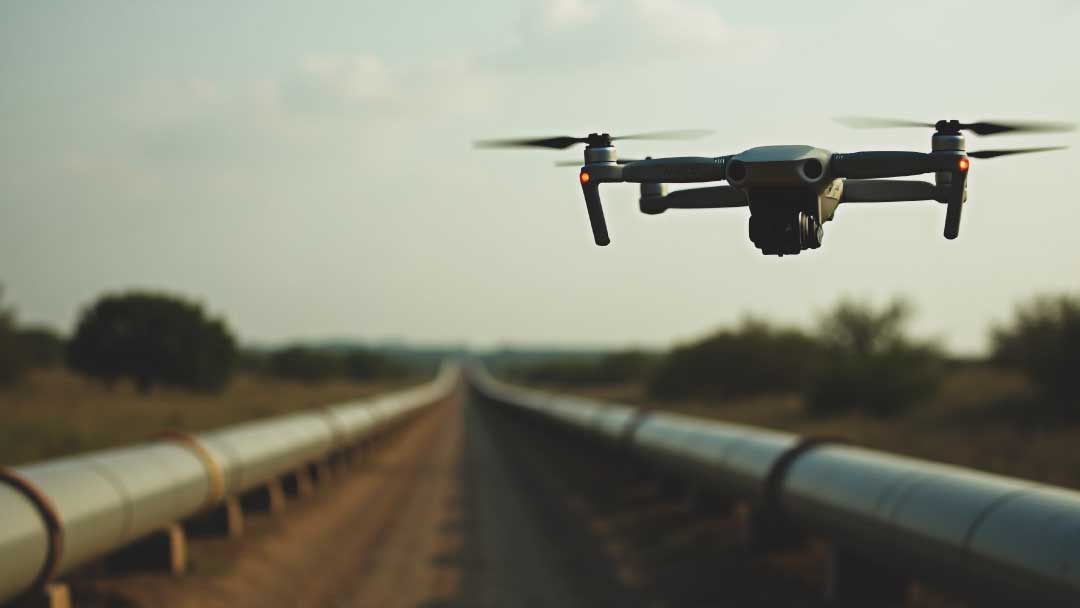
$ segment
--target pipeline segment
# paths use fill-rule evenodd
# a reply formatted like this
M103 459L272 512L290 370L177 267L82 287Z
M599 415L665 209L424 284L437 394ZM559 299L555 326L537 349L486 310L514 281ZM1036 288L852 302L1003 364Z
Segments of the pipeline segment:
M847 551L918 576L959 584L995 601L1045 606L1080 606L1080 492L828 441L801 438L793 434L595 401L563 397L513 386L494 378L481 367L473 367L466 376L470 387L485 400L521 410L602 442L619 441L630 455L657 470L783 518L783 522L829 539Z
M459 369L449 364L442 367L434 380L423 386L369 400L359 400L315 411L280 416L196 434L167 433L157 441L0 469L0 603L156 531L217 505L224 497L237 495L367 440L378 431L401 422L417 410L449 397L459 382Z

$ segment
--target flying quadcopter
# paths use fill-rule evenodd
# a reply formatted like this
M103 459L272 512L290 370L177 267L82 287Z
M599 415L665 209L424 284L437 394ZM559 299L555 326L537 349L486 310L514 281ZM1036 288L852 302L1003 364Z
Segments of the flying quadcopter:
M593 133L586 137L486 140L475 145L486 148L529 147L564 149L579 143L587 144L579 177L596 245L607 246L610 242L599 193L599 184L621 182L640 183L640 211L656 215L670 209L692 209L750 207L749 234L752 243L766 255L791 255L822 246L823 223L832 220L839 203L917 201L933 200L947 205L944 236L950 240L958 237L962 206L967 197L966 184L971 158L986 159L1015 154L1056 150L1063 147L1043 147L967 152L963 130L982 136L1010 133L1069 131L1073 125L1041 122L1003 123L942 120L932 124L889 119L851 118L840 120L851 127L911 127L934 128L930 153L907 151L873 151L838 153L806 145L761 146L730 156L618 159L613 141L635 139L688 139L703 136L709 131L671 131L614 137L606 133ZM666 192L666 183L721 182L730 184ZM934 182L884 179L934 173Z

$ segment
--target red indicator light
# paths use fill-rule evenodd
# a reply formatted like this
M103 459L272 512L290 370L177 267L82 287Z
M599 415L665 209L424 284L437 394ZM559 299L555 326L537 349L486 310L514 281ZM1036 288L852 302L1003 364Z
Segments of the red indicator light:
M958 162L958 167L961 172L965 172L969 169L970 163L969 159L966 157L961 157Z
M583 171L583 172L580 173L580 180L582 184L585 184L589 182L591 178L589 174L589 173Z

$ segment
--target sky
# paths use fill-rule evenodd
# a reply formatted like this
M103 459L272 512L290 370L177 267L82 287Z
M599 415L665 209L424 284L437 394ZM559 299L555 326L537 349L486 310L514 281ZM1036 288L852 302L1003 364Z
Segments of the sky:
M896 294L909 297L919 311L912 329L963 353L986 348L988 327L1008 320L1016 304L1040 293L1080 292L1080 206L1073 182L1080 159L1079 134L969 138L968 149L1073 144L1073 150L973 162L960 239L943 240L944 207L933 202L841 206L819 250L782 258L762 256L747 237L747 209L638 213L636 184L609 185L602 189L613 245L593 246L574 168L554 168L553 161L579 159L581 150L474 150L478 138L709 128L716 133L694 142L624 142L621 155L730 155L759 144L808 144L840 152L867 149L929 150L930 130L847 130L832 117L861 114L932 121L942 118L1080 120L1080 6L1071 0L829 3L684 0L478 0L474 2L60 2L6 2L0 9L0 285L21 320L70 330L80 311L102 293L149 288L199 300L250 343L333 337L473 345L663 346L690 340L749 315L809 326L842 296L883 303Z

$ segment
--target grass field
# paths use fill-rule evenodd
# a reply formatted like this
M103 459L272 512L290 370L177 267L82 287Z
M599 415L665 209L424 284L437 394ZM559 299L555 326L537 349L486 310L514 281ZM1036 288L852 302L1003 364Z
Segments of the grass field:
M240 375L221 394L207 395L172 389L159 389L148 395L140 395L128 384L118 384L111 389L61 369L35 371L21 386L0 389L0 465L11 465L148 439L166 429L196 431L218 427L237 422L350 400L401 387L410 382L360 384L340 381L311 385Z
M1080 425L1041 420L1031 415L1033 396L1024 377L976 367L951 372L938 394L928 402L919 404L903 415L891 418L878 418L857 414L817 417L806 414L797 395L783 395L722 403L687 401L664 403L649 402L642 387L634 385L613 386L574 391L581 395L681 412L692 415L792 431L807 436L842 437L856 444L892 452L1080 489Z

